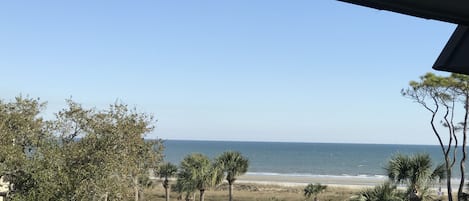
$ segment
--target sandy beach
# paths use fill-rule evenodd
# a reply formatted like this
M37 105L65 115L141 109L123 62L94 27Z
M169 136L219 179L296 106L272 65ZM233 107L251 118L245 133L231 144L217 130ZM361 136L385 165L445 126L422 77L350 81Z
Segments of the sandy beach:
M335 176L316 176L312 177L304 176L275 175L256 175L248 174L246 175L240 176L237 182L242 183L272 184L278 185L289 186L302 186L311 183L317 183L326 184L330 186L357 188L370 187L375 186L384 182L387 179L383 177L357 177Z
M372 188L385 182L387 178L383 176L340 176L318 175L294 175L268 174L248 173L238 177L234 187L238 200L242 201L265 200L270 200L275 199L280 200L299 201L304 200L303 189L308 183L320 183L328 186L327 190L319 195L320 200L347 200L366 189ZM208 192L209 201L217 201L226 198L227 184L225 180L222 184L213 189ZM444 185L435 184L432 188L436 197L439 186L443 187L442 190L445 195L447 193ZM156 188L156 192L149 192L149 194L156 195L163 195L162 188ZM402 190L405 190L405 185L401 185L397 187ZM174 177L171 182L176 182ZM453 191L457 189L453 187Z
M256 175L248 174L239 177L236 183L248 183L266 185L275 185L289 187L299 187L304 186L310 183L319 183L327 185L331 187L347 188L353 190L360 190L366 188L371 188L383 183L388 179L385 177L361 177L349 176L351 177L343 176L300 176L278 175ZM442 187L442 191L446 193L445 181L442 181L441 185L435 184L432 188L436 193L438 187ZM452 183L453 192L457 192L458 186L458 180L453 178ZM400 185L398 188L404 189L406 185Z

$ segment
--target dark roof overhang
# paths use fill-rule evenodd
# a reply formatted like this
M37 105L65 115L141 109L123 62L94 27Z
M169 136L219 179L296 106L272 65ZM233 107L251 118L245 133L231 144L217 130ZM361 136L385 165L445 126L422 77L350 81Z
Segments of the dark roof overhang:
M428 19L433 19L458 24L458 26L451 37L433 66L433 69L445 71L465 74L469 75L469 4L469 0L338 0L341 1L356 4L381 10L385 10L423 18Z
M469 25L469 0L338 0L341 1L346 2L382 10L386 10L390 11L427 19L433 19L452 23L456 24L460 24Z

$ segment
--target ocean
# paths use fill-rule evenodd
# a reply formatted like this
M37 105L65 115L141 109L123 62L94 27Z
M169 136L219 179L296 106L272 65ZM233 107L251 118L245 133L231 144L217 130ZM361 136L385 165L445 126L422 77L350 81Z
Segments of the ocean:
M224 141L199 141L177 140L167 140L164 142L165 148L165 160L177 164L187 155L191 153L202 153L213 159L218 155L225 151L231 150L238 151L248 158L250 162L247 174L256 175L274 175L319 177L375 177L380 178L385 177L385 172L384 167L387 161L396 153L410 154L419 153L428 153L433 159L434 165L444 162L440 147L436 145L396 145L374 144L352 144L330 143L302 143L280 142L246 142ZM459 175L458 164L453 171L454 178Z

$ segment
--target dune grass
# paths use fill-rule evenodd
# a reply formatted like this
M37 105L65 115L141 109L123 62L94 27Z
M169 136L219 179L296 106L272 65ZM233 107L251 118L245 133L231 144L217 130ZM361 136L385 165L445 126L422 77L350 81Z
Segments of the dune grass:
M246 184L235 184L234 189L234 200L237 201L305 201L306 199L303 195L303 188L305 187L299 186L293 187L276 185L256 184ZM325 192L319 194L318 199L321 201L340 201L347 200L354 195L358 193L361 189L357 189L341 187L328 187ZM206 191L205 201L219 201L228 200L228 189L227 184L223 184L216 188ZM145 190L145 200L165 201L164 190L160 183L156 182L153 188ZM175 192L171 192L171 200L176 201L178 194ZM198 193L196 193L194 201L198 201Z

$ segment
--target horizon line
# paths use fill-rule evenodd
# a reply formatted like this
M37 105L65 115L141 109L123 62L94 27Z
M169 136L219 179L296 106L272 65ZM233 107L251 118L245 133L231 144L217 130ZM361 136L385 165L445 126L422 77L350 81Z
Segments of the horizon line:
M157 137L156 139L162 139L160 140L167 141L165 140L178 141L196 141L217 142L256 142L277 143L304 143L309 144L307 143L316 144L353 144L374 145L408 145L413 146L411 145L428 146L441 146L438 144L413 144L397 143L391 144L393 143L385 143L363 142L331 142L309 141L291 141L269 140L250 140L244 139L246 140L236 139L188 139L172 138L174 139L168 138L161 138ZM149 139L154 139L156 138L146 138Z

